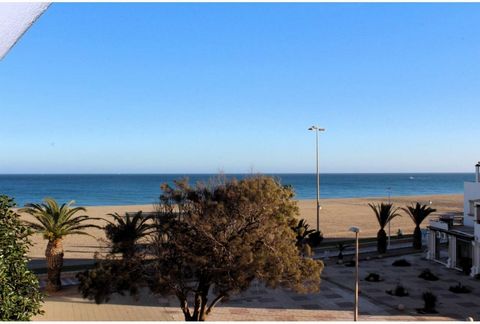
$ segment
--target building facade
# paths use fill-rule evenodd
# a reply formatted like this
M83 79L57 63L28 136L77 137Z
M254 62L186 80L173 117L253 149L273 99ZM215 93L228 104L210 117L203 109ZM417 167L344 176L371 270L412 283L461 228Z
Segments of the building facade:
M464 272L469 275L474 276L480 273L480 161L475 167L475 181L464 183L464 210L463 215L456 215L452 214L441 215L437 220L431 220L428 229L428 246L427 259L435 261L453 269L457 269Z

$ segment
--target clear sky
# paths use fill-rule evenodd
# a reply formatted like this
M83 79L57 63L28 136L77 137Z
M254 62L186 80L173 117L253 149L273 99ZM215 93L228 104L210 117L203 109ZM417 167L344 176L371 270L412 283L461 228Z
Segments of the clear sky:
M473 171L473 166L480 158L480 4L68 4L54 3L0 63L0 130L1 146L0 173L146 173L263 172L315 172L314 134L306 129L313 123L327 128L320 141L321 172L372 172Z

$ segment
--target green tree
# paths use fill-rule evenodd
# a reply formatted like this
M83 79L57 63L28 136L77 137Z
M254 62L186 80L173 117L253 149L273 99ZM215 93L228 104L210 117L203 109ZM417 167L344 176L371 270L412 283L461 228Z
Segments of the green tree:
M152 229L152 224L148 222L153 218L150 216L144 216L141 210L132 216L130 213L125 213L124 217L118 214L119 213L107 214L113 218L113 221L106 221L109 223L104 227L106 236L112 244L112 253L122 253L123 258L131 258L135 253L138 240L148 235Z
M43 297L39 290L39 283L37 278L27 267L28 260L26 256L30 243L28 236L30 233L28 228L20 222L19 215L13 211L15 204L13 200L3 194L0 198L0 320L5 321L27 321L33 316L41 313L40 308L43 301Z
M380 227L379 231L377 233L377 249L378 253L382 254L386 252L387 248L387 235L384 229L387 224L394 218L401 215L398 212L399 208L394 208L392 203L385 203L377 204L369 203L369 205L374 212Z
M186 180L176 181L174 188L164 183L158 207L157 227L152 235L152 243L147 253L134 257L141 266L134 267L131 260L108 260L91 271L80 276L82 295L100 302L107 301L110 294L127 290L135 292L142 282L147 284L151 292L162 295L172 295L177 297L186 321L205 320L219 302L247 289L255 279L273 288L280 287L290 288L300 292L314 292L319 290L323 262L300 256L296 245L296 236L291 227L295 226L298 209L291 189L282 186L272 177L256 176L240 180L230 180L191 187Z
M63 247L63 240L65 236L74 234L89 235L82 230L91 227L99 228L99 226L84 223L87 221L101 218L91 218L86 215L77 216L78 212L86 212L86 209L82 207L71 207L74 203L74 201L60 205L54 199L46 198L42 204L26 204L24 209L19 210L33 216L38 222L26 222L36 233L40 233L48 242L45 253L47 264L47 285L46 290L50 292L58 291L61 287L61 271L63 264L63 258L64 254Z
M402 208L410 217L415 224L415 227L413 235L413 247L416 249L422 249L422 238L420 226L421 224L431 213L436 212L436 209L432 208L425 204L420 204L418 201L415 205L407 206L406 208Z

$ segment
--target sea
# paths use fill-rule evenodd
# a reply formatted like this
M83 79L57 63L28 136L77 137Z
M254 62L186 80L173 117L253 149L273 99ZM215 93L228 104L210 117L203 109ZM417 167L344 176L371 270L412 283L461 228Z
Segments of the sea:
M156 202L161 193L160 186L163 182L172 184L175 179L188 178L191 183L206 182L217 175L211 174L54 174L25 174L23 175L0 175L0 194L9 196L14 198L18 206L22 206L28 203L36 203L47 197L51 197L60 202L75 200L76 205L88 206L105 205L122 205L151 204ZM342 173L334 174L320 174L320 198L386 197L390 196L449 194L462 194L464 181L474 181L474 173L372 173L352 174ZM282 184L292 186L296 194L296 199L316 199L316 174L267 174L278 178ZM227 178L244 178L250 174L225 174Z

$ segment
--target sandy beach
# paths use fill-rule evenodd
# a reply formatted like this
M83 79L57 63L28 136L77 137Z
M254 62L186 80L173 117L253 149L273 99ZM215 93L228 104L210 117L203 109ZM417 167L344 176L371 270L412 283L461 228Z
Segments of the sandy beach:
M367 204L371 202L386 202L388 198L349 198L347 199L321 199L322 208L320 212L320 227L326 238L351 238L352 234L347 230L351 226L357 226L361 228L363 237L374 237L378 229L377 221L371 209ZM101 251L104 244L105 236L102 229L89 229L88 231L91 236L77 235L67 237L64 242L65 254L65 259L80 259L87 260L93 258L94 252ZM392 197L391 201L398 207L402 207L417 201L423 203L433 202L432 206L438 211L430 217L435 217L442 213L461 212L463 208L463 195L431 195L429 196L416 196ZM155 210L153 205L130 205L128 206L99 206L87 207L87 214L92 217L109 218L108 213L116 212L120 213L142 211L147 212ZM305 218L313 229L316 225L316 200L298 200L300 212L299 218ZM402 216L394 219L391 224L392 235L396 233L400 228L405 234L412 233L414 228L412 220L402 211ZM33 235L32 240L33 244L28 255L33 259L43 259L46 243L40 235ZM104 225L105 221L93 221L98 225ZM29 215L21 215L26 219L31 219ZM429 221L425 221L423 226L427 225Z

